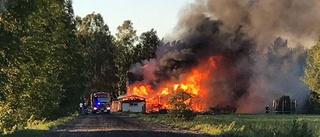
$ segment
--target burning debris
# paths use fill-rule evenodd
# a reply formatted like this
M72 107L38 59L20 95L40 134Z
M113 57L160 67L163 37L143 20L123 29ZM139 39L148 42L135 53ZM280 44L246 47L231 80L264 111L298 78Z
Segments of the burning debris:
M162 42L157 49L155 59L146 60L141 63L133 65L128 75L129 83L127 91L127 95L137 95L146 98L146 111L156 111L162 109L170 108L168 101L169 96L179 91L182 91L191 96L185 101L191 104L191 109L198 112L202 111L206 111L216 106L236 108L237 113L251 113L264 112L264 108L267 104L271 105L274 98L279 98L284 94L292 96L296 98L301 107L296 109L302 111L302 107L308 99L308 93L310 92L300 79L304 74L303 69L305 65L305 47L310 47L316 39L316 34L320 34L320 27L310 22L320 22L320 7L316 4L314 0L303 1L295 0L285 0L280 2L275 0L264 1L250 0L231 1L229 0L211 0L209 1L198 1L187 6L175 30L179 34L176 39L170 42Z

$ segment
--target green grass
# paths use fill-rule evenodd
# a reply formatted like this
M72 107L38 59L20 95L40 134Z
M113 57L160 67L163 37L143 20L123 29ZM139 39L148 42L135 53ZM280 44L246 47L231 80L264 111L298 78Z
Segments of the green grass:
M3 137L41 137L42 135L43 133L44 135L45 130L35 130L29 129L25 129L23 130L19 130L11 134L3 135Z
M196 116L194 120L188 121L174 121L166 115L156 114L130 114L130 116L137 117L141 118L147 121L156 122L162 123L174 126L200 131L207 133L216 135L225 134L230 134L238 136L290 136L292 130L299 130L296 132L301 132L301 134L308 131L312 131L313 136L320 136L320 116L316 115L260 115L236 115L238 114L230 115L200 115ZM302 127L303 123L306 123L307 127ZM296 119L296 123L292 122Z
M42 121L35 120L29 121L27 125L28 126L24 128L26 129L22 129L18 130L11 134L3 135L3 137L38 137L42 136L44 132L48 130L52 127L60 125L69 121L72 120L78 116L78 113L75 113L75 114L52 121L40 120Z

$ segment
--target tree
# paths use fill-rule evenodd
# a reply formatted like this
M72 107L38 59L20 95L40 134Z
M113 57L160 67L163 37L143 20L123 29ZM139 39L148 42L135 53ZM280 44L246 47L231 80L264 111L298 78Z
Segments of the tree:
M54 32L53 38L58 38L56 39L60 41L56 44L60 47L55 50L53 56L56 57L57 65L60 66L60 70L58 72L58 80L62 85L62 94L60 94L59 109L55 109L54 113L56 118L57 117L63 116L69 113L73 113L74 111L78 109L79 97L83 94L84 90L84 78L82 74L84 67L83 59L81 55L81 47L76 36L76 21L74 17L74 14L72 6L72 0L66 0L64 1L60 1L61 9L62 9L58 17L59 22Z
M312 112L310 113L319 114L320 112L320 94L316 93L317 92L312 92L310 95L310 100L312 104Z
M135 45L134 44L137 40L136 30L133 29L133 23L129 20L125 20L127 21L124 21L122 25L117 27L117 31L116 36L117 40L117 44L122 44L120 45L125 46L130 49L131 48Z
M154 58L156 57L155 54L156 51L158 47L160 41L157 35L157 33L154 29L150 29L152 30L142 33L140 37L139 42L135 48L135 53L137 57L135 61L135 62L139 62L143 60Z
M303 79L304 82L308 85L311 90L319 94L320 94L320 58L320 38L318 42L318 43L310 49L307 53L307 66L305 69L305 76Z
M271 91L281 95L288 95L292 98L295 99L299 98L298 103L299 108L299 113L305 113L309 111L307 107L302 107L307 101L310 92L309 88L305 85L301 79L305 74L303 70L306 65L306 60L307 50L301 46L297 46L293 48L289 46L287 41L280 38L277 38L271 46L270 46L268 51L265 56L260 59L265 60L257 63L262 65L264 70L260 72L264 78L264 82L268 85L273 85L267 87L267 91ZM306 100L300 100L304 98Z
M117 55L115 59L115 63L117 70L116 76L118 80L116 85L117 89L117 95L120 95L126 93L126 87L125 83L126 79L126 72L130 69L131 63L132 65L136 59L137 61L137 56L135 56L134 51L135 45L137 41L136 29L135 31L133 28L133 24L131 21L127 20L125 21L124 21L122 25L117 28L116 39L116 53Z
M113 95L115 90L115 81L117 81L115 76L116 70L114 62L115 58L115 47L114 40L111 34L107 25L104 21L101 15L92 13L88 15L82 19L78 17L77 20L78 23L77 28L78 29L77 36L81 44L82 48L82 55L84 59L84 63L85 69L83 73L86 78L86 92L90 93L98 91L107 91Z
M77 103L75 98L81 93L82 84L81 77L78 73L81 68L81 59L75 37L75 26L73 18L72 4L70 0L63 1L21 0L23 1L11 0L8 7L0 16L0 26L1 46L0 51L3 63L1 67L0 83L3 84L1 91L4 99L0 101L0 129L6 133L21 127L25 127L27 121L31 116L35 119L53 119L66 114L75 110Z
M303 78L304 83L308 85L311 91L313 91L311 95L310 95L313 106L313 113L319 113L320 103L320 62L320 39L319 39L317 44L310 49L307 53L307 65L304 70L305 74L305 75Z
M34 1L27 2L23 1L12 0L7 3L11 6L0 13L0 39L1 43L0 50L1 55L0 76L1 89L0 91L1 95L0 106L0 130L5 133L16 129L18 125L22 123L26 116L30 116L30 112L26 112L24 116L19 112L19 108L25 106L25 104L22 104L21 99L24 92L24 86L18 86L23 84L21 81L21 72L23 68L21 63L24 56L21 52L23 42L21 37L25 36L28 25L27 24L27 17L38 9L34 6Z

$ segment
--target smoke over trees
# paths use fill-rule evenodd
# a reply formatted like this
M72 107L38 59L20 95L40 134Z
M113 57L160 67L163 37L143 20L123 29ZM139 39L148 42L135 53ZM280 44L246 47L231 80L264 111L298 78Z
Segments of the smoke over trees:
M305 75L303 69L306 65L306 50L312 45L320 31L319 27L312 23L319 22L319 7L314 0L305 1L289 0L279 2L274 0L268 1L243 0L239 1L223 0L210 0L212 1L199 0L185 7L178 23L174 30L176 33L171 38L159 45L156 55L156 63L151 64L157 69L152 70L157 79L154 85L161 85L162 82L169 81L174 81L179 82L192 69L198 67L207 59L211 57L220 57L219 61L216 60L217 67L210 71L209 81L202 82L201 86L209 89L208 96L202 98L210 107L223 104L237 107L237 112L244 113L263 112L264 106L268 105L272 105L272 100L287 94L298 101L298 112L305 112L304 104L309 103L308 95L310 91L306 85L299 79ZM136 70L138 66L134 66L131 68ZM135 75L144 75L140 73ZM144 64L148 64L146 60Z
M213 18L220 20L224 23L227 30L234 30L240 25L242 25L244 30L249 36L254 38L260 50L264 50L278 37L282 37L283 39L287 39L291 47L301 44L308 48L314 45L320 31L320 29L316 23L320 21L319 4L316 0L308 0L304 1L296 0L281 0L283 1L271 0L266 1L260 0L241 0L237 1L227 0L209 0L204 3L196 2L199 5L206 9L206 13Z

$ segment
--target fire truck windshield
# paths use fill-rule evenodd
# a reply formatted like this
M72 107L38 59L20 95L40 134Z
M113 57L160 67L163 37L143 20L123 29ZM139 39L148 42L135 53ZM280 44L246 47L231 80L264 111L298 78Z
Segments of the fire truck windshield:
M110 98L108 97L98 97L96 98L98 102L110 102Z

